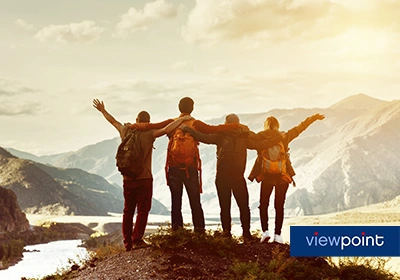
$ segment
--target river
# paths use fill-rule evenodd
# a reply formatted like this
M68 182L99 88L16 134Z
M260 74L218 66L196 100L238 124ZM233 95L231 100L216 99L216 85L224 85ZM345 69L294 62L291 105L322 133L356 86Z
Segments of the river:
M41 244L25 246L25 250L30 251L37 250L40 252L23 252L23 259L15 265L5 270L0 270L0 280L19 280L23 277L30 278L41 278L48 275L54 274L57 270L69 267L71 267L70 260L78 262L87 258L88 254L85 248L79 247L77 246L81 244L81 240L65 240L61 241L57 241Z

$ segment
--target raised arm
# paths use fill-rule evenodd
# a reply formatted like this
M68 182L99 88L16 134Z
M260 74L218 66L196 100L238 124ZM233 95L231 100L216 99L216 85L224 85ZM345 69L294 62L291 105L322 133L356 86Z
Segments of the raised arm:
M155 130L153 134L153 137L156 138L169 133L171 132L179 126L183 121L187 121L193 119L191 116L186 115L175 120L164 127L160 129Z
M285 142L288 143L290 143L293 139L297 137L304 131L313 123L318 120L322 120L326 117L324 115L320 114L315 114L311 116L305 119L305 120L295 127L289 130L286 134Z
M106 120L112 124L118 131L120 131L120 127L123 126L119 121L117 121L110 113L109 114L105 108L104 102L97 99L93 99L93 107L95 108L102 113Z
M207 134L199 132L192 128L184 124L179 127L183 131L188 133L196 140L206 144L218 144L219 138L217 134Z

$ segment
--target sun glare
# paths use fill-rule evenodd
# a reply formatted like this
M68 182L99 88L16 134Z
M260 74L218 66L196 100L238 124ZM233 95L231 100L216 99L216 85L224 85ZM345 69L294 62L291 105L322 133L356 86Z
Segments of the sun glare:
M352 29L340 36L340 42L341 48L339 49L340 53L345 54L352 56L358 57L363 56L374 56L378 55L383 54L387 51L390 43L385 33L368 30Z

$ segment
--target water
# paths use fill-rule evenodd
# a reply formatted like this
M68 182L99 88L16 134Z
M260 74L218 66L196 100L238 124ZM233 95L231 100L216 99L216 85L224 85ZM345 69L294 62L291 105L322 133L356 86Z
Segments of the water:
M58 269L69 268L71 265L68 260L72 260L78 263L81 260L88 259L88 254L85 248L76 247L81 244L81 240L65 240L61 241L57 241L44 244L30 245L25 247L26 250L38 250L41 252L23 252L23 259L15 265L5 270L0 270L0 280L19 280L23 277L30 278L41 278L48 275L54 274Z

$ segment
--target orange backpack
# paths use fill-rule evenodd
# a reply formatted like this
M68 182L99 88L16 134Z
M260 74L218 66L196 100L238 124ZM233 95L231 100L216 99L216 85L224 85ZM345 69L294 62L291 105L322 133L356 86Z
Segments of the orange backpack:
M188 171L188 167L194 162L192 161L197 161L197 168L200 173L199 177L200 183L200 193L202 192L201 171L201 163L198 146L199 143L188 133L183 132L181 129L178 128L174 130L173 134L170 138L168 146L167 154L167 158L166 173L168 180L168 162L171 161L176 164L182 169L186 170L187 177L189 177ZM184 122L187 126L192 127L194 120L189 120L191 121Z
M281 174L283 180L289 183L293 182L292 181L292 177L287 173L287 167L288 153L285 148L282 142L279 142L278 144L267 149L262 151L261 156L262 154L262 170L263 174L267 173L268 174Z

